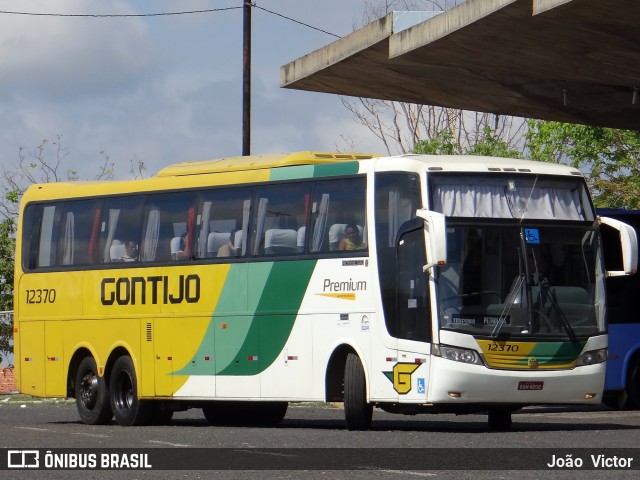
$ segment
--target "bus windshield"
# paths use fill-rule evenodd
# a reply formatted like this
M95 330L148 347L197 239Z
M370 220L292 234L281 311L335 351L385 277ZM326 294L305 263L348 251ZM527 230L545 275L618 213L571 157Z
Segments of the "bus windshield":
M525 226L521 224L504 226L458 224L450 220L447 232L448 264L437 272L440 327L487 338L505 338L539 336L574 340L605 331L604 313L598 299L603 271L599 254L599 235L593 225L575 224Z

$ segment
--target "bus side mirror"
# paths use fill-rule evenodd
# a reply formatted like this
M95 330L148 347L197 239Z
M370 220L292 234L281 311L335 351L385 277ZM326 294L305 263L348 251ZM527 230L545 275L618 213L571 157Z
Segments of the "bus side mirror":
M426 232L428 245L428 263L422 268L425 272L435 266L441 266L446 264L447 255L446 240L446 228L445 215L440 213L419 208L416 212L416 216L423 219L425 232Z
M618 231L622 256L622 261L623 271L608 271L606 276L619 276L635 274L637 270L638 254L637 236L634 228L629 225L618 220L606 217L600 217L600 223L606 225Z

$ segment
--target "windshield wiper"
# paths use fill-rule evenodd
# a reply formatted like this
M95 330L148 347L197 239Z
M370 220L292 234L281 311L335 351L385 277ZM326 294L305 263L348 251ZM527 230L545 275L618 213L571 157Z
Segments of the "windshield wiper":
M514 282L511 289L507 295L505 299L505 305L501 313L498 321L494 327L491 334L491 338L497 338L499 335L502 328L506 322L507 317L510 310L514 303L517 294L520 290L523 283L525 279L525 275L521 273Z
M542 302L543 307L545 303L545 298L543 298L542 293L543 289L547 290L546 291L543 297L548 297L550 303L552 307L555 311L560 319L569 337L572 342L577 342L578 340L576 335L568 319L559 305L557 301L556 294L555 290L549 293L550 287L548 280L542 276L540 287L540 298Z

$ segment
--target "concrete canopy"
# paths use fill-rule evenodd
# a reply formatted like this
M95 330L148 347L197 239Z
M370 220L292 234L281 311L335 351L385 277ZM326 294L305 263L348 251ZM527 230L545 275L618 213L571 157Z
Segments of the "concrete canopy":
M636 0L468 0L454 8L402 31L393 32L393 13L388 15L331 44L281 67L281 87L351 96L383 99L550 120L636 130L640 130L640 2Z

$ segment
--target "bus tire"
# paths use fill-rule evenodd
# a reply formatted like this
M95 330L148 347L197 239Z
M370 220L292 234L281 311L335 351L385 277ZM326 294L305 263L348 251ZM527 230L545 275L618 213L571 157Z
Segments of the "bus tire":
M288 402L275 402L261 402L257 405L256 414L253 420L253 425L265 427L270 427L278 425L285 417L288 407Z
M116 361L111 372L109 389L111 406L116 421L119 425L126 426L149 425L152 421L156 405L152 402L140 400L138 397L137 384L137 379L133 362L129 356L121 356Z
M629 374L627 380L627 397L626 408L632 410L640 409L640 359L636 359L629 371Z
M495 431L505 431L510 429L512 425L512 417L510 408L498 407L491 407L488 411L488 425L490 430Z
M98 375L95 359L91 356L87 356L81 361L76 374L74 387L77 409L82 422L88 425L104 425L109 424L113 416L112 410L110 405L108 389L104 378Z
M348 430L368 430L371 424L372 418L373 405L367 402L366 393L366 381L363 366L358 356L350 352L346 358L344 378L344 401L345 419Z
M230 402L218 401L211 401L202 407L203 414L209 425L216 426L222 426L233 425L237 420L234 415L234 410Z
M628 396L627 392L623 390L618 391L604 391L602 399L602 404L611 409L616 410L623 410L627 407Z

